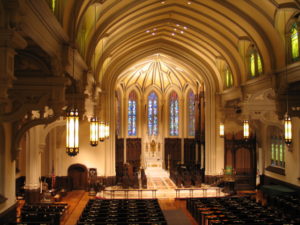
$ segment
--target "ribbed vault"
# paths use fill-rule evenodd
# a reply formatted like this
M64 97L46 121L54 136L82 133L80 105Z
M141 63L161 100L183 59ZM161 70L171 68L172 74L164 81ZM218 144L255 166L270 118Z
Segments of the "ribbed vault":
M265 76L284 67L284 29L280 30L277 24L279 12L283 10L287 11L286 20L299 8L299 2L292 0L249 0L245 1L227 0L194 0L190 1L184 0L126 0L122 1L114 0L92 0L88 1L74 1L77 17L76 23L77 41L80 46L80 52L93 69L93 62L95 62L96 78L102 85L112 78L106 76L117 76L124 71L118 71L118 75L111 73L117 62L128 66L156 52L161 54L166 46L172 46L171 49L165 49L173 57L185 53L186 62L191 59L195 61L190 64L198 63L208 67L217 88L222 92L222 76L216 62L218 58L224 60L231 70L234 78L234 86L239 86L247 81L247 72L245 64L247 47L252 44L257 48L262 58ZM149 49L149 46L156 47L156 49ZM125 66L119 67L125 69L129 69ZM70 10L70 6L65 8Z

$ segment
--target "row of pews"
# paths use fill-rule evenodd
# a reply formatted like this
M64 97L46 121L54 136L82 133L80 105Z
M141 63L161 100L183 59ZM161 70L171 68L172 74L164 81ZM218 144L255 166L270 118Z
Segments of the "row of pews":
M76 225L105 225L103 224L117 225L167 225L165 218L159 205L157 199L119 199L115 200L101 199L90 199L80 217Z
M196 198L187 200L187 208L199 225L212 225L229 224L264 225L274 225L291 224L295 224L292 218L280 213L276 208L270 207L265 207L256 202L248 197L227 197L223 198Z
M284 215L288 218L292 218L294 220L290 222L292 222L296 224L300 224L300 197L296 195L290 195L286 194L288 195L277 195L273 197L268 198L268 201L271 206L277 210L279 214Z
M171 168L170 173L170 177L176 185L178 187L183 187L188 188L192 186L199 187L201 186L202 180L202 171L199 166L200 165L192 164L187 165L183 164L178 164L175 168Z
M61 220L62 220L65 215L69 205L60 203L61 204L47 204L41 203L31 204L27 204L25 203L21 210L21 222L11 223L11 225L33 225L37 224L50 225L59 225Z

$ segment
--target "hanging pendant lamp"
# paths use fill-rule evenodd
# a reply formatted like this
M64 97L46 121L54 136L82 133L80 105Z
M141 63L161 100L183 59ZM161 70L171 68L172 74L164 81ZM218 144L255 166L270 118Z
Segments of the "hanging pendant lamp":
M110 132L109 128L109 124L107 122L105 125L105 138L108 139L109 137L109 130Z
M222 121L219 126L219 135L222 139L224 137L225 129L224 123Z
M76 156L79 152L79 114L77 109L72 108L67 112L66 123L66 151L69 156Z
M249 138L250 133L249 130L249 121L248 120L244 120L243 123L243 136L245 140L248 140Z
M284 130L285 134L284 138L285 142L288 146L291 145L292 141L292 127L291 118L288 114L287 112L284 117Z
M100 122L99 127L99 141L102 142L104 141L105 137L105 123L104 122Z
M96 117L92 117L90 121L90 145L94 147L98 145L99 133L99 125L98 121Z

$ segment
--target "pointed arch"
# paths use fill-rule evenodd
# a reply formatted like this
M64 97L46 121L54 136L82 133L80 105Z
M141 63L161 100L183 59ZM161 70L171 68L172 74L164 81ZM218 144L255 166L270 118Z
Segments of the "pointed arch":
M137 130L136 132L137 126L137 95L136 91L132 90L129 94L128 101L128 136L136 136L137 134Z
M178 136L179 134L179 101L177 92L173 91L172 91L169 96L169 135L172 136Z
M248 74L248 78L250 79L255 78L262 74L263 72L263 66L261 57L259 52L253 43L252 45L250 45L247 51L248 61L247 59Z
M151 136L153 135L156 136L158 135L158 109L158 96L155 91L151 91L147 98L148 112L148 135Z
M195 136L195 94L191 88L188 92L187 97L188 102L187 106L188 118L187 128L188 132L188 136Z

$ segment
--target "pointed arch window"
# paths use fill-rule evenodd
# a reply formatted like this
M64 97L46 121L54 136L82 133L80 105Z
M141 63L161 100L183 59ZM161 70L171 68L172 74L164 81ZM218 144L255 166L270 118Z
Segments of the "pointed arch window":
M155 92L151 92L148 97L148 135L150 136L152 135L157 136L158 134L158 98L156 93Z
M224 82L225 88L231 88L233 85L233 78L232 73L229 67L227 65L224 71Z
M137 95L135 91L131 91L129 95L128 104L128 136L136 136L136 131L137 113Z
M290 32L290 41L291 55L292 61L298 60L299 58L299 32L297 22L295 22L291 25Z
M170 123L169 132L170 136L178 136L179 134L179 105L178 96L176 92L174 91L170 94L169 105L169 119Z
M249 74L249 78L254 78L258 76L263 73L263 69L261 57L259 53L256 48L253 45L249 47L248 52L248 60Z
M272 132L270 136L270 146L271 162L271 166L285 168L285 144L284 139L282 133L279 128L275 127L271 127Z
M191 89L188 93L188 135L191 136L195 136L195 95L193 91Z

